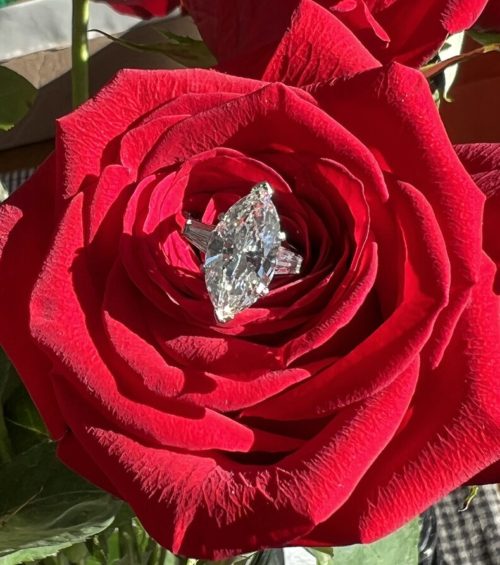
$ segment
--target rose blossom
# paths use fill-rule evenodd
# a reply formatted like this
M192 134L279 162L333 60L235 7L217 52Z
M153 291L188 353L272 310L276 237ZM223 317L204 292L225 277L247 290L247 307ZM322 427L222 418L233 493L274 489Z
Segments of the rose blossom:
M307 28L295 27L273 68L292 79L319 76L334 68L339 80L313 85L308 90L205 71L124 71L94 99L58 122L55 154L0 209L0 341L28 387L66 463L93 482L129 502L150 534L174 552L195 557L218 558L264 547L295 545L335 545L372 541L395 530L458 485L485 470L487 480L498 476L500 418L498 297L493 292L495 250L481 237L484 195L462 165L446 135L422 74L396 64L383 69L359 43L340 37L345 59L332 49L319 62L300 56ZM209 224L263 179L275 188L274 200L289 242L305 257L299 277L275 277L270 294L226 324L216 323L201 268L201 257L181 234L186 213ZM480 185L496 178L494 153L466 148L460 152Z
M489 0L485 8L477 22L477 28L483 31L493 31L500 32L500 2L497 0Z
M126 14L140 17L146 19L153 17L160 17L166 15L180 4L180 0L99 0L107 3L113 7L117 11Z
M311 34L304 37L304 44L300 47L303 57L313 57L317 62L321 55L333 49L342 54L339 42L344 44L346 33L352 34L381 62L397 61L415 67L427 62L437 51L448 35L471 27L488 0L281 0L275 3L264 0L248 0L241 2L230 0L184 0L183 5L194 18L205 40L224 69L258 78L260 69L279 51L282 38L293 31L299 20L308 22L311 28ZM322 51L316 54L315 43L322 45Z
M458 156L475 181L487 197L485 205L483 224L483 248L496 265L497 269L494 285L494 292L500 295L500 239L498 235L498 220L500 216L500 143L471 143L454 146Z

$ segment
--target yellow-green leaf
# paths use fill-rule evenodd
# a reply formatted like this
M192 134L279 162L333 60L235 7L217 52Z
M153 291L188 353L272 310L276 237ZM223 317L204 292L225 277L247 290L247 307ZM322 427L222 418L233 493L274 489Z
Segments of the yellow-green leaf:
M194 67L207 68L213 67L217 62L214 56L203 41L190 38L186 36L180 36L164 30L156 29L165 39L165 41L145 44L132 42L127 40L110 35L100 30L90 30L100 33L114 42L124 47L137 51L158 53L166 56L184 66L190 68Z
M31 107L37 94L36 88L25 78L10 69L6 67L0 66L0 130L6 131L9 130L24 117Z

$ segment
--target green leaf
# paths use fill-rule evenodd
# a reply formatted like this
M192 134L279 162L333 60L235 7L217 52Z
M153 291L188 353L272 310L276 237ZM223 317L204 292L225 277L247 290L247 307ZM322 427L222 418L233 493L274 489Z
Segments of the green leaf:
M100 30L91 30L99 33L116 43L130 49L143 52L155 52L166 56L184 66L189 68L196 67L207 68L215 66L217 61L204 42L200 40L196 40L186 36L180 36L164 30L156 29L167 41L147 44L136 43L110 35Z
M188 559L176 556L172 554L169 555L170 560L166 561L166 565L251 565L284 565L284 554L282 549L269 549L267 550L243 554L219 561Z
M164 562L165 565L187 565L187 559L180 557L177 556L172 553L167 551Z
M20 380L10 361L3 350L0 348L0 404L4 404L10 396L21 384Z
M48 434L39 414L29 395L10 362L3 351L0 351L0 463L10 461L11 457L24 451L41 441L47 440Z
M24 386L19 386L10 396L4 406L4 419L14 454L19 454L39 443L48 439L49 435L43 422L33 402Z
M476 485L471 485L473 486L469 486L469 492L463 503L462 508L461 508L457 511L461 513L468 510L471 504L478 494L479 492L480 487Z
M267 552L254 552L240 555L217 562L201 560L196 565L214 565L215 562L217 565L257 565L259 558L264 557L262 554ZM266 563L263 560L262 563Z
M15 377L15 374L12 369L11 364L5 353L0 348L0 466L11 461L13 451L12 446L4 416L4 403L11 394L18 384Z
M0 66L0 130L6 131L12 128L15 124L21 120L31 107L37 94L37 90L30 82L20 75L6 67Z
M218 63L215 57L204 42L200 40L196 40L186 36L180 36L166 30L156 28L157 31L167 39L167 43L161 44L167 50L166 54L175 61L187 67L196 67L209 68L214 66Z
M13 450L7 427L5 421L3 412L3 408L0 403L0 466L9 463L12 459L12 454Z
M84 542L78 543L71 546L63 551L64 556L72 563L79 563L85 559L90 555Z
M420 520L416 519L409 523L392 534L388 536L370 544L356 545L334 548L334 565L418 565L418 547L420 531Z
M156 543L146 532L125 503L111 526L85 543L90 556L85 565L162 565L170 563L166 560L168 551ZM179 565L185 565L185 558L180 558Z
M334 548L305 548L309 553L315 557L317 565L330 565L334 564Z
M43 442L18 456L10 463L0 468L0 562L4 565L12 565L53 555L61 550L82 542L106 529L112 523L122 504L76 475L57 460L55 453L55 444L51 442Z
M498 43L500 43L500 33L496 32L480 32L476 30L468 30L466 33L474 40L482 45L488 45Z
M284 565L284 554L282 549L269 549L267 550L243 554L220 561L200 560L181 558L183 557L177 557L171 554L170 560L165 563L168 565L253 565Z
M245 563L249 565L284 565L284 553L282 549L270 549L264 551L253 553Z

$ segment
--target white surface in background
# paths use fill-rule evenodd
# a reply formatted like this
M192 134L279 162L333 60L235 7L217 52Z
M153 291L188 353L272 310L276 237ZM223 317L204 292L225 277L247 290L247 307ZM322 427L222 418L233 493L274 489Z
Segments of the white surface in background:
M442 48L440 52L440 56L441 60L445 60L460 54L464 38L464 32L463 32L449 36L445 43L446 47ZM458 68L458 65L453 65L444 71L445 79L445 85L444 94L446 98L450 88L455 80Z
M7 189L0 180L0 203L4 201L9 195L9 193Z
M0 9L0 62L8 60L39 51L66 48L71 44L71 10L72 2L68 0L29 0L24 2L16 3ZM95 28L111 34L121 33L142 22L139 18L132 17L119 14L106 4L98 2L90 2L90 14L89 29ZM100 35L94 32L89 34L90 39Z
M302 548L284 548L285 562L286 565L316 565L316 559L308 552Z

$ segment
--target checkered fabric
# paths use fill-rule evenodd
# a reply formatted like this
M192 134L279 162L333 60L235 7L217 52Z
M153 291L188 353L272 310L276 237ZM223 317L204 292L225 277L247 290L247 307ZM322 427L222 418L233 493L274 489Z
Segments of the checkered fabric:
M480 488L477 495L472 501L467 510L460 512L470 491L466 487L457 489L434 506L437 522L439 556L436 565L500 565L500 491L498 486L489 485ZM13 191L32 174L33 169L25 169L0 174L0 181L9 193ZM304 565L315 562L308 553L300 548L290 548L285 551L285 560L287 565Z
M459 488L439 502L434 507L438 524L439 545L443 565L500 565L500 493L498 485L488 485L480 488L477 495L472 501L467 510L460 512L469 493L469 488Z

